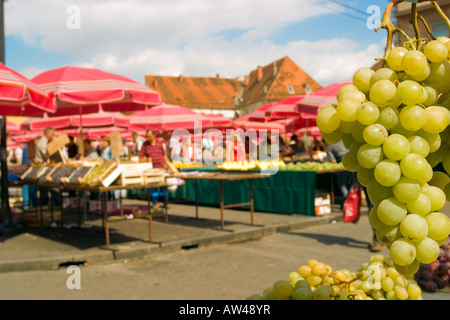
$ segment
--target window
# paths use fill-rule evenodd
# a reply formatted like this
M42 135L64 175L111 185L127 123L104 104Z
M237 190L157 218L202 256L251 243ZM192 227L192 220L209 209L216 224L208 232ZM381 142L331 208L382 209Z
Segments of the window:
M439 21L431 22L430 25L431 30L434 36L437 37L445 36L449 36L448 27L445 21L441 20Z
M295 91L293 87L291 86L287 86L287 89L290 94L295 94Z

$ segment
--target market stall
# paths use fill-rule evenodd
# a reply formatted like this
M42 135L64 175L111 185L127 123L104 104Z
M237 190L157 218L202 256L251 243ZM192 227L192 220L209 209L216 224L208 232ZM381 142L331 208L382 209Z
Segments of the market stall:
M29 166L22 174L20 178L22 183L38 187L41 193L46 192L50 189L58 189L61 195L65 192L70 191L78 192L78 198L81 193L98 194L101 205L100 210L105 231L106 243L105 249L112 249L110 245L109 230L109 223L117 220L125 221L122 214L117 219L111 215L108 209L108 203L107 194L119 190L150 189L150 188L167 186L164 170L152 168L151 163L131 163L115 161L81 161L66 164L58 163L49 163ZM149 219L149 241L153 243L152 220L152 216L154 213L150 204L150 194L147 199L148 202L147 212L137 215L137 217ZM36 214L42 223L42 213L42 202L37 209ZM61 219L63 223L63 199L61 199ZM167 205L164 213L167 223L168 219ZM50 208L53 221L53 206L50 200ZM122 203L120 203L120 208L122 211ZM80 218L82 212L79 210Z
M244 203L253 193L254 205L254 211L275 213L292 215L293 214L316 216L316 196L330 195L330 208L333 203L335 191L335 182L334 175L343 170L338 164L327 163L328 167L322 165L322 168L313 168L297 169L293 166L279 170L274 174L266 174L266 179L255 179L251 185L249 181L230 181L223 185L221 190L215 181L203 179L187 179L185 184L178 187L172 196L175 200L192 202L203 205L216 206L221 206L220 198L225 203ZM199 166L178 168L183 172L195 172L200 173L211 172L215 173L232 172L236 174L245 174L236 163L234 169L223 170L221 166ZM248 172L260 174L260 170L255 169ZM249 209L249 205L241 205L241 209Z

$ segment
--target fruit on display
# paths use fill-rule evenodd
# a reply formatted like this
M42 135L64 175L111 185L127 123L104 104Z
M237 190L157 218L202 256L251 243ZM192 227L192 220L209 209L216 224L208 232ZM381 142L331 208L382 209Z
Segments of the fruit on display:
M110 173L118 166L118 162L116 161L110 160L106 160L100 164L95 166L83 180L82 183L91 186L95 186L100 184L102 179L104 178Z
M268 170L272 169L276 170L277 169L279 170L287 165L281 158L276 160L267 160L245 161L226 161L216 167L221 170L234 171L240 171L261 170Z
M450 236L441 246L439 255L437 259L431 263L427 264L421 263L418 270L415 275L415 279L416 281L423 291L430 292L434 292L438 290L444 290L450 288Z
M182 161L172 161L172 165L173 164L175 168L179 169L180 168L191 168L202 167L202 164L194 163L186 163Z
M62 182L62 178L70 176L76 169L76 167L72 166L61 166L57 168L50 174L52 175L47 176L47 180L54 183L60 183Z
M369 220L380 241L386 245L395 267L400 273L417 271L421 265L433 263L440 254L439 244L450 235L450 218L441 212L450 195L450 47L450 37L435 38L430 35L429 39L416 35L416 39L411 39L401 30L393 26L390 17L393 7L399 2L391 2L386 9L380 27L388 31L387 44L382 66L377 72L363 67L353 74L353 84L344 85L337 95L337 104L331 104L318 110L317 123L327 142L329 136L339 137L349 151L344 157L343 165L346 170L356 173L359 183L366 188L370 200L374 205ZM406 39L403 46L392 48L393 34L399 31ZM417 9L413 5L412 12Z
M64 183L77 184L81 183L81 182L91 170L92 168L92 166L79 166L66 178L62 179L61 181Z
M362 264L359 270L353 271L346 269L333 270L332 266L312 258L305 265L301 265L298 269L289 273L286 279L279 279L260 293L252 294L245 299L250 300L423 300L421 287L413 276L411 269L403 268L404 274L399 272L392 261L381 254L370 256L369 261Z
M344 168L343 163L321 162L305 161L307 162L295 162L297 163L291 162L289 163L284 166L280 167L280 170L291 171L313 171L320 172L324 171L343 170Z

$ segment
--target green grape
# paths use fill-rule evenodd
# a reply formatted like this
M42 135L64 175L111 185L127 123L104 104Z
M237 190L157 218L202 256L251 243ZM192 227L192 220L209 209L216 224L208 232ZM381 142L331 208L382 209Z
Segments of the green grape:
M419 215L410 213L401 221L400 226L400 232L404 238L414 243L418 242L422 240L427 236L428 232L428 226L424 218Z
M389 187L383 186L376 181L375 177L374 177L369 180L369 181L366 186L368 195L371 202L375 204L375 205L380 203L382 201L387 198L393 197L392 187Z
M357 155L357 159L360 165L363 167L368 169L373 168L383 159L384 155L382 146L375 146L367 144L363 144L359 149Z
M401 125L400 121L398 121L397 126L393 129L391 130L391 134L399 134L405 137L409 137L416 134L418 132L416 131L411 131L406 129Z
M402 61L402 68L405 73L411 75L411 76L418 75L422 74L425 70L427 66L428 62L426 57L423 53L418 50L410 50L404 54Z
M384 79L378 81L372 85L369 95L371 101L381 108L386 107L395 100L396 96L397 89L394 83L389 80Z
M437 187L442 190L443 190L445 186L449 183L450 183L450 177L446 173L439 171L435 171L434 170L432 179L428 182L429 185Z
M386 270L388 278L389 276L395 283L395 281L400 275L400 274L396 269L395 267L391 266L389 266Z
M407 105L402 108L399 114L399 121L404 129L411 131L416 131L422 129L426 123L427 119L426 114L424 108L418 105Z
M402 104L409 105L414 105L425 102L427 100L423 98L427 98L429 96L425 96L426 90L420 84L415 81L409 80L405 80L398 85L397 90L397 94L399 97Z
M313 294L313 300L331 300L334 295L334 291L332 287L329 285L322 285L315 290Z
M403 238L399 238L399 239L394 240L389 249L390 256L394 263L400 266L407 266L411 264L415 260L416 256L416 247L409 241Z
M394 48L388 53L387 58L387 62L390 68L395 71L403 71L402 62L403 57L408 50L406 48L402 47L397 47L395 48Z
M394 290L393 290L386 292L386 300L398 300L397 298Z
M369 210L368 219L370 224L372 228L377 229L381 222L378 217L377 212L377 210L378 204L374 204L374 205L370 211Z
M440 248L437 242L429 237L426 237L414 245L416 246L416 259L420 262L426 264L427 264L431 263L437 259L440 253Z
M406 157L410 152L410 144L407 138L400 134L391 134L386 140L383 145L383 152L386 157L392 160L396 160L397 161L402 159Z
M374 169L369 169L365 168L358 164L356 172L357 172L357 178L358 180L362 186L366 187L369 181L373 176L374 178Z
M440 63L430 63L430 74L426 81L428 85L429 84L435 85L436 89L441 92L445 92L449 90L450 64L446 61L444 61Z
M427 58L430 62L439 63L443 62L447 57L448 55L448 50L445 44L444 44L440 41L436 40L432 40L425 45L424 49L424 53Z
M400 167L403 174L408 178L418 180L427 175L428 169L429 169L429 165L425 158L418 154L410 153L400 161Z
M377 209L377 214L380 221L385 225L394 226L398 224L405 218L407 214L407 210L406 205L398 200L394 197L390 197L381 201Z
M395 286L394 289L395 294L398 300L407 300L408 298L408 294L406 288L398 286Z
M435 39L443 43L446 47L449 53L448 54L447 58L450 58L450 39L449 37L441 36L442 37L438 37Z
M366 125L370 125L374 123L378 120L380 113L380 111L377 105L370 101L369 101L362 103L359 107L356 114L357 120L362 124Z
M388 132L386 128L382 125L378 123L375 123L364 128L363 133L363 138L366 143L372 145L382 145L386 140L388 136Z
M342 140L344 145L347 149L350 148L351 144L356 141L355 140L351 134L343 134Z
M441 138L439 134L437 133L432 133L426 132L422 130L419 130L416 134L422 137L428 142L429 148L430 149L429 152L432 153L436 152L440 147L441 145Z
M279 280L274 283L274 284L272 288L273 292L273 298L277 300L287 300L291 296L293 292L293 288L290 282L286 280Z
M448 173L446 174L450 174L450 149L446 148L447 150L443 149L441 153L442 155L442 163L444 170Z
M386 292L392 291L393 290L395 285L394 281L391 277L387 277L381 281L382 290Z
M323 107L319 110L319 111L316 118L316 123L320 130L325 133L331 133L335 131L339 128L340 124L340 119L337 113L336 108L332 105L327 105Z
M355 100L351 99L344 99L346 100L341 100L338 104L336 108L337 115L338 115L340 120L349 122L357 120L356 113L361 103Z
M370 85L370 80L372 76L375 72L373 69L369 68L360 68L354 73L353 78L353 84L357 87L359 91L366 93L370 92L371 83Z
M310 289L302 287L303 288L298 288L292 295L292 300L313 300L313 291Z
M322 136L325 141L329 144L333 144L337 143L342 140L343 136L343 134L341 130L338 129L330 133L322 132Z
M341 100L341 95L342 95L347 92L354 92L358 91L358 89L355 85L351 84L347 84L343 86L342 86L338 92L338 93L336 97L338 101Z
M425 69L421 74L417 75L407 75L408 78L409 76L412 80L416 81L421 82L427 79L429 76L431 72L431 68L430 67L428 63ZM404 80L410 80L408 79L404 78L406 79Z
M422 291L419 285L415 284L410 284L407 289L409 299L412 300L419 300L422 296Z
M365 143L364 136L363 134L366 127L366 126L357 121L354 121L353 123L353 127L352 136L354 140L362 144Z
M425 158L426 157L428 156L429 152L429 147L428 143L423 137L416 135L408 137L408 140L410 144L410 152L413 153L418 154Z
M245 299L246 300L263 300L263 299L262 295L258 294L254 294L250 296Z
M386 159L379 162L376 166L374 170L374 176L377 181L382 185L388 187L395 185L401 177L401 171L400 166L397 162L393 160Z
M358 90L354 91L347 91L342 93L339 98L338 103L345 100L352 100L358 103L362 103L366 101L366 95L362 92Z
M310 285L306 280L302 279L297 281L296 282L294 286L294 291L300 288L304 288L311 289L311 286Z
M397 126L399 119L399 111L395 108L389 107L387 107L380 110L378 120L377 118L376 122L382 125L389 131L393 129Z
M392 244L392 242L401 237L401 236L398 225L386 225L380 222L377 227L375 231L377 238L380 242L388 247Z
M426 165L427 166L427 170L424 176L421 177L417 179L418 182L424 184L422 183L426 183L432 179L433 175L433 168L429 165L428 161Z
M428 225L428 237L436 241L442 239L447 238L450 233L450 219L444 214L440 212L432 212L424 217Z
M381 80L388 80L392 82L398 80L398 74L393 70L389 68L384 67L379 69L373 73L370 79L370 87L371 87L377 82Z
M407 177L402 176L398 181L392 188L393 193L396 199L404 203L409 203L415 200L420 196L421 192L421 187L417 180L411 179Z
M419 216L423 217L430 213L431 211L431 201L425 194L421 193L420 194L415 200L407 202L407 209L410 213L419 215Z
M348 152L342 157L342 164L345 169L351 172L356 172L357 170L358 163L357 159L353 158L352 154Z
M291 272L290 271L288 278L289 276L289 279L294 286L295 284L298 280L299 280L303 279L299 273L295 271Z
M403 276L410 277L415 275L415 274L418 270L420 266L420 263L416 258L412 263L406 266L401 266L394 264L394 266L400 274L405 275Z
M446 202L446 198L445 194L443 190L435 186L431 186L429 185L423 188L422 189L422 193L426 195L429 199L431 203L431 211L437 211L441 210L444 206Z
M353 130L354 122L352 121L342 121L342 120L340 121L339 130L343 132L344 136L346 134L352 135L351 134Z
M437 103L439 97L439 93L434 85L426 84L422 87L426 90L427 94L427 100L422 103L426 106L431 106Z
M426 122L422 129L426 132L431 133L439 133L445 130L449 123L447 115L443 107L435 106L430 106L425 109L426 117Z

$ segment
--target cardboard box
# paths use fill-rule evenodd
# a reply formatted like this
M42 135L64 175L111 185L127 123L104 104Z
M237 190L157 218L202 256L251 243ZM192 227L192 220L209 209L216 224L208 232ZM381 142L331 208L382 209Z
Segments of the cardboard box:
M331 213L331 199L330 194L325 194L327 195L323 195L317 196L315 198L315 212L317 216Z

